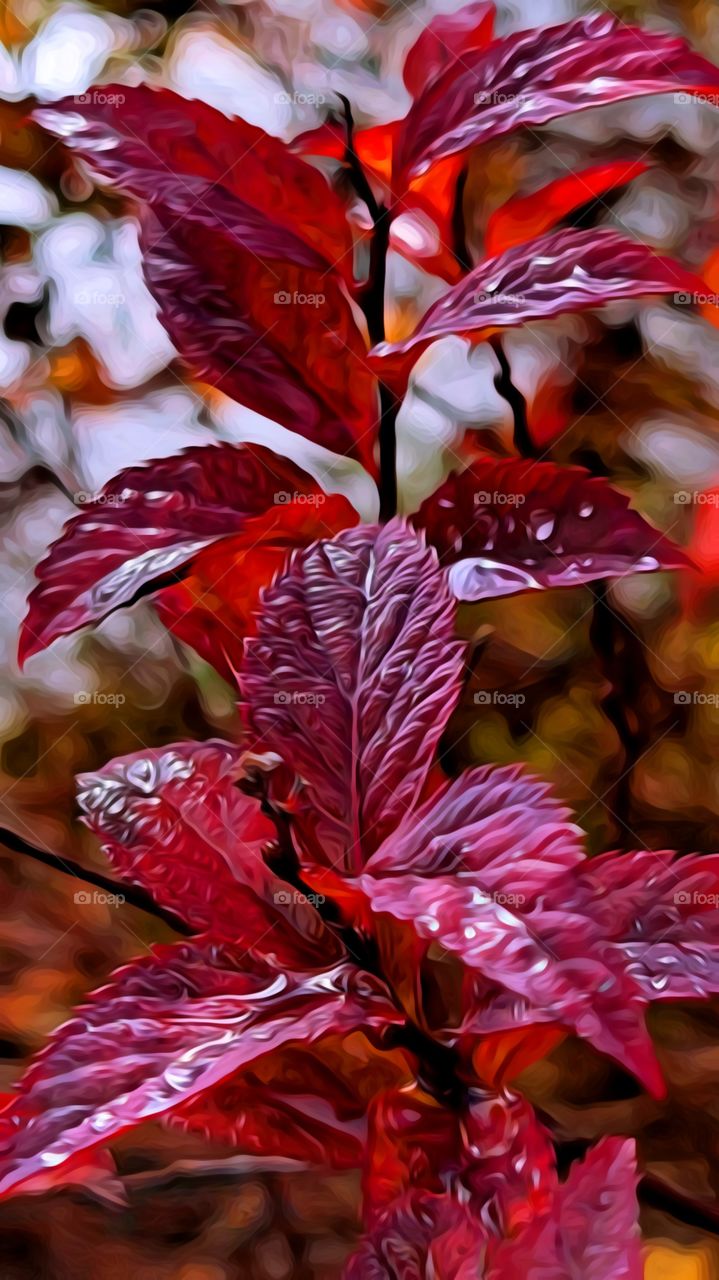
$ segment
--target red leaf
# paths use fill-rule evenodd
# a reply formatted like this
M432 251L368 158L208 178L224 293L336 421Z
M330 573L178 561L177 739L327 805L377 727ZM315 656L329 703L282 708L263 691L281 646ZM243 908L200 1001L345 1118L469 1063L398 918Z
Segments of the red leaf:
M542 1275L552 1280L579 1275L585 1280L641 1280L644 1274L637 1214L636 1188L637 1180L634 1141L604 1137L580 1162L573 1163L566 1183L560 1187L551 1214L538 1218L517 1238L490 1249L486 1280L525 1280L529 1277Z
M381 528L361 526L297 554L289 571L265 593L257 637L249 640L241 682L257 738L256 749L277 751L303 778L315 825L313 854L322 862L357 868L417 799L460 685L461 647L453 641L453 606L434 553L399 520Z
M370 1236L350 1262L346 1275L351 1279L368 1276L424 1280L429 1275L448 1280L458 1274L470 1280L485 1273L480 1267L486 1251L499 1246L504 1236L514 1236L552 1209L558 1186L552 1142L529 1104L515 1095L470 1093L466 1108L458 1112L414 1091L387 1093L370 1114L367 1187L363 1216Z
M351 272L352 250L342 206L319 173L276 140L242 121L229 121L214 109L165 91L119 86L121 108L112 105L113 87L81 104L72 98L39 113L39 120L64 135L97 172L141 203L141 238L147 282L159 304L162 321L192 374L285 426L340 452L352 451L372 466L369 431L376 415L376 386L366 361L366 345L343 286L343 274Z
M687 999L702 997L719 992L719 854L677 858L672 851L619 854L609 853L589 861L577 877L573 909L592 919L594 932L608 944L603 954L617 965L627 965L646 1000Z
M357 524L358 516L347 500L339 495L327 496L317 493L306 503L301 493L296 500L271 508L262 515L250 518L245 522L242 533L215 542L197 555L187 576L175 586L160 590L153 601L166 627L195 650L230 682L234 681L244 659L244 639L255 632L261 592L284 569L292 550Z
M38 584L31 594L19 648L21 662L60 636L101 620L119 606L126 605L173 576L196 557L201 550L220 539L243 532L249 517L274 510L279 528L286 504L306 510L325 499L317 483L295 464L256 444L232 445L190 447L180 455L129 468L107 484L97 498L72 518L37 570ZM347 503L348 520L356 517Z
M438 552L442 564L448 566L451 589L459 599L476 601L528 590L580 585L597 579L653 570L685 567L689 563L684 554L628 506L630 501L601 478L593 478L581 468L513 459L498 461L489 457L458 473L452 473L412 518Z
M424 1191L415 1191L398 1200L350 1258L343 1272L343 1280L427 1280L431 1277L440 1280L476 1280L484 1273L479 1269L486 1244L486 1230L466 1205L450 1194L434 1194Z
M149 1119L162 1117L242 1072L269 1064L270 1056L297 1042L321 1055L323 1039L362 1030L367 1035L379 1036L389 1020L397 1017L382 985L348 964L309 977L248 965L241 952L199 939L193 943L157 948L152 955L128 965L57 1033L23 1078L15 1105L0 1118L3 1175L0 1193L11 1191L41 1171L60 1168L66 1161Z
M461 70L464 65L464 57L471 52L485 49L491 44L495 17L495 5L487 0L476 0L453 13L439 15L425 28L407 55L403 72L405 86L413 97L417 97L426 89L436 83L438 77L450 69Z
M411 176L424 170L437 159L507 133L522 126L533 127L565 115L599 105L648 94L679 90L697 94L719 86L719 72L706 60L691 50L685 41L673 35L631 27L607 13L589 15L554 27L530 29L505 37L486 49L469 52L429 85L410 110L405 121L399 157L402 169Z
M547 232L570 213L607 192L625 185L634 178L647 171L649 165L642 161L629 162L619 161L595 165L580 172L561 177L529 195L514 197L495 210L489 220L485 235L485 254L492 257Z
M36 110L41 123L64 138L98 173L143 201L178 199L184 188L187 198L202 205L210 228L221 212L213 209L215 197L230 196L267 219L270 230L284 227L295 240L303 241L323 257L328 266L340 266L351 280L351 238L343 204L318 171L294 155L281 140L240 118L231 119L200 100L188 100L168 90L143 86L103 86L102 92L66 99Z
M552 798L548 788L514 768L473 770L451 783L404 823L374 854L357 880L374 912L409 924L426 945L437 944L476 975L464 994L466 1017L458 1033L446 1032L450 1039L494 1035L547 1022L569 1028L634 1071L655 1093L662 1090L661 1078L643 1018L648 996L634 976L634 959L611 944L611 935L592 924L593 899L576 871L585 862L576 827L567 823L567 813Z
M380 343L370 355L379 376L403 386L413 363L431 342L452 334L467 335L477 341L498 329L517 327L532 321L597 307L616 299L640 297L650 294L702 291L701 281L681 265L610 229L581 231L570 229L551 233L482 262L429 308L413 333L400 343Z
M366 1112L373 1099L388 1089L407 1084L413 1079L406 1057L398 1050L379 1049L360 1029L347 1034L323 1036L321 1057L313 1046L292 1045L280 1050L224 1083L180 1106L165 1122L173 1128L202 1135L206 1140L228 1143L239 1150L262 1157L276 1155L336 1168L356 1168L362 1164L367 1127Z
M159 904L176 913L194 928L220 940L239 941L248 951L281 965L317 967L337 959L342 949L313 906L271 873L261 854L276 836L272 823L263 815L257 801L245 795L234 785L242 773L239 750L223 742L175 744L164 748L148 749L115 760L98 772L79 776L79 801L87 824L98 836L109 859L125 879L148 890Z

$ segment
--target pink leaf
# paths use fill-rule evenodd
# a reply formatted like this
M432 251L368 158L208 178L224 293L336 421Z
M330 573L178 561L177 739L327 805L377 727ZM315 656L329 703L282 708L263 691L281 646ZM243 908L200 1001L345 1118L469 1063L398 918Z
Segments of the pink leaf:
M641 1280L644 1274L637 1217L636 1187L637 1179L634 1142L605 1137L582 1160L572 1165L567 1182L560 1187L550 1214L531 1223L519 1237L490 1248L485 1280L561 1280L575 1276L590 1280Z
M452 68L458 73L463 67L466 54L484 49L491 43L495 14L495 5L487 0L476 0L453 13L438 15L422 32L408 53L403 70L403 78L407 90L415 97L434 84L440 75Z
M428 1280L430 1276L443 1280L477 1280L483 1276L482 1260L486 1246L486 1230L468 1206L452 1195L413 1191L398 1200L350 1258L343 1273L343 1280Z
M333 450L353 453L372 466L370 429L376 412L376 386L366 361L366 342L344 287L352 268L352 243L342 204L318 172L274 138L241 120L230 121L212 107L147 87L108 86L81 102L72 98L37 112L39 121L66 138L97 173L140 203L141 242L146 280L159 305L161 318L189 371L236 400Z
M608 944L605 957L614 957L614 963L626 965L646 1000L693 999L719 992L719 855L676 858L672 852L642 852L625 854L606 854L587 863L577 878L575 908L593 920L594 931Z
M489 458L450 476L412 518L438 552L442 564L448 566L451 589L460 600L481 600L528 590L577 585L605 577L688 565L688 559L635 511L629 509L629 500L600 478L594 478L580 468L513 459L500 461Z
M469 335L476 341L499 329L518 327L532 321L597 307L616 299L640 297L651 294L702 292L702 281L678 263L611 229L559 230L537 238L480 263L429 308L412 334L400 342L378 344L370 354L379 375L403 383L413 363L430 342L454 334Z
M697 94L719 86L719 73L713 65L690 49L684 40L670 34L631 27L608 13L590 15L554 27L530 29L506 37L487 48L466 53L439 78L433 80L411 108L405 120L400 149L401 166L410 176L425 171L435 160L520 128L536 126L576 111L643 95L679 90Z
M0 1141L3 1174L0 1193L11 1191L40 1172L59 1168L66 1162L146 1120L164 1116L250 1067L258 1070L288 1044L299 1043L321 1054L323 1038L348 1035L360 1028L366 1035L380 1036L388 1021L398 1018L381 984L347 964L310 977L249 965L238 950L199 940L186 944L157 948L151 956L128 965L57 1033L23 1078L18 1098L0 1118Z
M487 1035L546 1022L569 1028L637 1073L654 1091L661 1092L661 1079L644 1022L645 996L633 975L633 965L604 944L611 940L591 923L591 894L576 895L584 859L578 828L567 822L567 812L553 800L547 788L515 768L472 770L441 790L381 845L356 882L375 913L410 924L418 937L455 955L478 980L465 998L464 1033Z
M175 576L205 547L244 529L249 518L275 508L279 524L284 506L298 498L321 498L321 490L314 480L299 467L260 445L195 446L176 456L130 467L107 484L97 498L71 519L37 570L38 584L32 592L20 642L20 656L23 661L59 637L90 623L97 623L119 606L126 605ZM347 503L348 519L354 516Z
M289 571L266 592L257 637L249 640L241 681L260 749L274 750L293 766L303 780L316 825L315 842L324 863L342 862L345 870L359 866L417 799L459 688L462 649L453 640L453 605L434 553L399 520L380 529L365 525L298 553Z
M79 801L87 824L100 838L104 852L126 881L141 885L162 905L186 920L198 932L207 932L219 940L238 940L248 951L282 965L318 967L337 959L342 950L312 904L271 873L261 853L275 838L275 827L262 813L258 802L240 791L235 784L242 774L239 750L224 742L174 744L168 747L144 750L111 762L99 772L79 776Z

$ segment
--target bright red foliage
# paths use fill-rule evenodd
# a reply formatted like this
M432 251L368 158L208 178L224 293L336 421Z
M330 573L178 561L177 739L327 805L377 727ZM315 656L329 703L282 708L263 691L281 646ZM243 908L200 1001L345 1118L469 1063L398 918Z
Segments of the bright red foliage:
M39 1190L69 1177L106 1175L95 1148L149 1117L224 1140L245 1151L364 1170L365 1238L347 1264L346 1280L571 1280L640 1280L633 1143L605 1138L559 1180L551 1133L505 1081L568 1033L584 1038L660 1093L663 1081L644 1018L650 1000L701 998L719 991L719 858L644 851L587 858L580 829L546 784L518 767L484 767L446 778L440 741L464 683L463 647L455 635L454 603L687 565L687 558L603 479L549 462L487 457L450 476L409 519L392 518L391 381L401 388L424 346L450 333L471 337L623 298L693 289L697 282L683 267L610 230L551 230L579 205L640 173L644 165L602 165L506 203L486 228L488 259L466 272L444 239L455 212L462 153L476 143L589 106L676 87L699 93L719 74L679 40L601 15L492 42L492 5L478 3L425 29L406 60L405 83L415 100L405 120L353 135L349 115L300 140L299 151L336 158L372 217L373 277L354 278L354 232L344 200L316 168L261 131L161 90L124 89L124 108L61 102L51 115L93 171L136 201L148 283L179 353L193 373L305 437L372 462L382 380L382 524L360 524L352 505L270 450L253 445L209 447L124 472L70 522L39 569L20 646L22 657L151 593L166 623L239 687L245 723L243 743L180 743L132 754L80 779L80 807L119 877L144 889L192 935L125 966L52 1038L0 1115L1 1190ZM443 242L424 264L456 280L403 343L384 343L383 272L393 219L418 210L435 220ZM312 309L286 303L297 292L325 299Z

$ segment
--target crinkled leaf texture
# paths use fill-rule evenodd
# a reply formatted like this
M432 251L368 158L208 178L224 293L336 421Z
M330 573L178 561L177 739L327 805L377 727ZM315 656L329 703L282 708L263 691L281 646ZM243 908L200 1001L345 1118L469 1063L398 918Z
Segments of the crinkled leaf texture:
M411 1095L390 1094L371 1117L369 1149L378 1160L371 1174L384 1196L370 1208L368 1235L345 1267L345 1280L455 1280L571 1280L579 1276L595 1280L640 1280L643 1273L637 1217L634 1142L608 1138L598 1143L583 1160L572 1164L566 1183L559 1184L551 1140L527 1103L512 1095L473 1094L460 1117L445 1113L442 1132L442 1110Z
M307 842L318 861L356 869L413 805L425 781L439 737L458 694L462 648L453 640L453 603L434 551L400 520L382 527L361 526L296 554L289 570L266 591L256 637L249 640L240 686L248 703L258 749L277 751L302 778L312 819Z
M603 578L659 569L684 567L689 563L685 555L630 507L627 499L601 478L593 478L584 469L528 460L486 458L460 472L452 473L412 518L438 552L441 564L448 568L450 587L459 600L477 601L533 589L573 586Z
M525 30L492 43L488 48L464 51L458 65L451 62L445 73L434 79L418 97L406 117L399 147L399 168L410 176L423 172L436 160L520 128L540 125L573 112L642 95L679 90L696 94L719 86L719 70L674 35L629 26L608 13L597 13L552 27Z
M616 299L677 292L702 292L701 280L672 259L653 252L645 246L611 229L563 229L534 239L481 262L429 308L411 335L400 342L378 344L370 354L380 376L403 383L413 362L432 341L454 334L471 336L476 340L487 336L497 329L514 328L533 321L597 307Z
M110 612L180 576L203 551L221 539L253 535L259 541L272 539L285 548L326 531L325 514L332 530L337 522L354 523L358 517L345 498L326 498L318 484L300 467L259 444L225 445L191 447L179 455L131 467L109 482L95 499L72 518L37 570L38 583L31 594L20 642L20 657L23 661L62 635L105 618ZM184 615L176 596L171 596L167 607L178 627ZM264 519L261 532L251 521L261 515ZM183 598L186 612L192 609L192 596ZM277 564L276 557L268 569L268 578Z
M331 1072L344 1077L338 1039L358 1034L369 1048L397 1016L384 985L347 963L314 974L284 972L249 961L242 949L199 938L185 944L160 947L121 970L56 1034L22 1080L19 1095L0 1117L1 1195L15 1189L27 1180L85 1158L90 1149L139 1124L197 1104L232 1080L240 1100L244 1078L249 1074L248 1150L255 1151L265 1128L269 1147L277 1150L277 1110L269 1093L270 1112L263 1116L254 1070L272 1074L273 1056L296 1044L325 1063L325 1083ZM320 1124L341 1131L347 1156L356 1158L359 1147L357 1124L347 1126L333 1107L334 1094L304 1098L300 1081L287 1081L294 1152L301 1148L301 1116L306 1106L311 1118L308 1154L314 1156ZM233 1141L243 1145L242 1114L238 1115ZM360 1097L351 1109L355 1122L364 1108ZM388 1061L385 1075L393 1075L393 1063Z
M352 243L342 204L318 172L274 138L242 120L230 120L208 105L146 86L110 86L80 102L71 98L36 113L41 123L68 140L94 172L140 202L141 243L147 284L159 304L162 322L191 372L247 406L338 452L350 452L371 464L370 429L376 410L376 388L366 361L366 342L344 286L352 271Z
M347 886L350 904L352 888L362 891L374 914L407 924L428 949L433 942L460 961L468 978L464 988L464 1021L448 1038L471 1046L477 1037L503 1034L549 1022L572 1030L633 1071L650 1090L661 1095L664 1086L645 1022L645 1009L650 1000L700 998L719 990L719 857L676 858L670 853L607 854L596 860L586 860L576 829L546 788L516 767L472 770L439 791L396 830L367 862L362 876ZM418 964L415 952L407 963Z
M343 950L310 901L304 901L270 870L262 855L275 839L275 827L261 811L258 801L239 790L237 784L243 773L239 750L226 742L186 743L137 752L114 760L97 773L79 776L79 802L87 824L102 841L103 850L124 880L143 886L160 904L186 921L193 929L223 941L237 942L250 953L282 966L319 967L339 958Z

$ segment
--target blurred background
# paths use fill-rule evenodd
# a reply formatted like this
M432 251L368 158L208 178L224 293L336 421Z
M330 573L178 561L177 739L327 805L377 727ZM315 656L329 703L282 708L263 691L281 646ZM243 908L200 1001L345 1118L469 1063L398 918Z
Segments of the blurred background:
M314 446L185 379L144 284L134 219L117 195L95 189L27 117L34 98L48 104L99 83L161 83L289 139L314 126L345 93L361 126L397 118L409 106L401 75L404 54L433 14L460 6L368 0L271 0L92 4L79 0L4 0L0 22L0 826L41 846L99 868L102 857L76 818L73 776L141 746L237 732L232 691L169 635L146 601L30 660L22 676L15 661L17 634L36 565L75 507L126 465L215 439L265 441L307 463ZM515 382L526 397L534 441L555 461L581 463L613 480L652 522L690 550L698 569L680 576L643 574L612 588L607 610L585 588L464 608L459 623L472 649L474 673L445 744L451 763L527 761L573 806L594 850L613 848L719 849L719 439L719 332L710 319L671 300L613 304L598 315L570 316L508 335L505 346ZM0 1280L233 1280L333 1280L358 1231L358 1178L260 1169L222 1149L148 1127L115 1144L130 1200L123 1208L78 1188L0 1205ZM671 1095L667 1103L652 1102L618 1069L572 1041L522 1078L525 1090L553 1119L566 1150L608 1131L635 1135L652 1182L642 1200L648 1280L704 1280L719 1276L719 1241L705 1218L719 1189L719 1017L710 1005L654 1009L652 1025ZM586 209L586 225L615 225L695 268L719 292L719 111L667 95L599 109L479 150L473 158L463 201L469 244L480 255L487 218L504 199L601 160L644 158L650 168L620 194ZM133 907L77 901L78 882L10 851L0 837L0 1089L9 1089L27 1057L111 969L171 932ZM403 506L414 510L468 443L506 453L511 447L512 413L495 388L496 360L491 348L448 339L423 356L400 419L399 453ZM714 0L585 5L575 0L519 0L498 5L498 33L564 20L602 6L629 20L682 33L705 55L719 63L719 9ZM388 337L404 334L443 285L393 253L389 270ZM337 477L371 518L373 497L344 464ZM650 1190L661 1181L687 1198L681 1214Z

